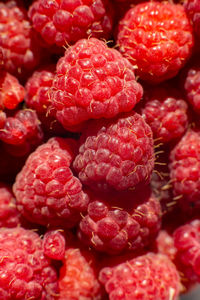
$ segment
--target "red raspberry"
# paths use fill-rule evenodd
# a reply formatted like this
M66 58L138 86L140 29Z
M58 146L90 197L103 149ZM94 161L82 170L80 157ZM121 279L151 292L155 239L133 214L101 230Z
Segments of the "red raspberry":
M22 170L17 176L14 186L14 192L16 197L18 208L27 219L36 223L43 225L59 226L68 227L72 227L77 224L81 217L81 212L83 212L87 209L88 197L82 190L82 186L78 178L74 177L69 167L74 155L75 144L73 140L58 138L52 138L46 143L38 147L28 158L25 165Z
M154 166L154 154L152 132L150 128L139 114L133 112L118 118L107 122L102 122L103 126L94 122L88 125L88 129L82 137L82 141L79 150L79 154L75 159L73 165L78 174L79 178L84 184L88 185L93 189L104 191L112 189L122 191L122 190L133 189L140 185L149 183L151 174Z
M42 248L42 241L36 233L30 230L26 230L19 227L9 229L0 229L0 242L1 246L0 253L0 267L0 299L4 299L8 300L19 299L23 300L26 299L47 299L52 300L57 299L58 293L58 287L56 270L52 267L49 259L45 257Z
M179 294L180 288L180 282L179 275L173 263L169 260L167 256L159 254L148 253L148 254L141 256L137 257L133 259L120 264L112 268L107 267L101 270L99 278L101 282L105 285L106 290L109 294L109 299L112 300L135 299L156 300L164 300L168 299L172 300L176 300Z
M0 183L0 227L8 227L10 228L15 227L20 224L20 215L18 211L16 206L16 202L13 194L11 188L3 183Z
M2 129L4 127L6 119L6 113L1 110L0 111L0 129Z
M30 23L27 17L27 13L23 7L19 6L15 2L12 6L8 3L0 3L0 15L1 33L0 46L3 52L4 68L9 72L15 74L20 77L24 77L27 73L33 70L39 62L40 56L40 49L36 35L32 28Z
M200 114L200 66L194 66L190 68L189 69L187 72L184 83L184 89L188 100L191 104L194 110L199 114Z
M193 24L193 28L196 35L199 40L200 38L200 9L199 0L188 0L184 2L184 6L187 13L189 17Z
M23 109L25 110L20 110L16 113L14 117L8 117L5 122L4 127L0 131L0 140L7 144L6 148L9 153L14 156L23 156L28 154L42 142L43 138L43 133L39 124L39 121L35 112L28 109Z
M102 300L102 293L100 284L98 280L98 273L97 260L91 251L89 251L77 248L70 248L65 251L65 258L63 262L64 264L60 271L59 285L60 291L60 295L59 300L64 300L69 299L78 300L82 299L93 300Z
M171 181L173 185L173 191L176 198L183 210L188 213L194 213L200 209L200 179L199 175L200 169L200 131L191 129L185 134L181 140L175 147L172 151L170 155L170 161L171 159L170 168L170 173Z
M59 46L63 46L67 43L71 44L76 42L80 39L92 36L99 38L103 38L107 39L111 33L113 20L113 15L111 5L108 0L99 0L95 1L91 0L77 0L73 1L57 0L53 1L49 0L38 0L33 3L29 10L29 16L33 23L33 27L40 33L45 41L50 45L55 44Z
M144 196L144 188L142 193L134 195L132 192L126 195L119 196L95 197L92 202L88 205L87 215L80 221L80 227L78 235L81 241L90 246L92 246L97 250L112 254L117 254L123 251L128 250L135 251L143 249L146 246L154 239L160 229L161 213L161 208L158 200L154 197L148 194Z
M80 40L73 46L66 50L64 57L60 59L57 65L57 71L50 94L53 106L57 112L57 118L65 128L78 124L89 119L111 118L122 112L130 111L141 98L142 94L142 87L136 82L133 67L117 50L108 48L106 44L99 40L92 38L88 40Z
M44 254L48 257L52 259L60 260L64 259L65 253L65 238L63 234L62 235L62 230L50 230L45 233L43 240L43 246Z
M174 244L176 248L177 252L176 257L176 264L180 266L181 271L189 282L200 282L200 222L199 220L195 220L185 225L179 227L174 233Z
M166 2L155 2L151 1L136 5L135 7L129 10L121 22L119 26L117 43L122 54L129 59L137 70L137 74L143 79L152 82L157 83L165 80L174 77L183 66L191 54L193 43L192 27L182 6Z
M2 72L0 75L0 109L15 109L19 103L23 101L24 97L25 91L23 86L19 84L18 79L6 72Z
M145 103L142 109L142 115L151 128L153 132L155 138L164 143L170 142L179 138L183 135L187 128L188 124L188 120L187 111L188 107L187 104L179 93L178 90L174 89L169 86L161 86L156 88L152 88L146 91L144 99L145 99Z
M64 130L59 122L55 119L55 110L51 107L51 103L49 95L49 90L52 85L53 79L55 75L54 73L55 69L55 65L49 65L38 70L34 72L32 76L28 80L25 87L26 91L25 101L27 106L32 109L36 110L38 116L42 123L42 127L43 127L45 132L50 132L56 135L64 134Z

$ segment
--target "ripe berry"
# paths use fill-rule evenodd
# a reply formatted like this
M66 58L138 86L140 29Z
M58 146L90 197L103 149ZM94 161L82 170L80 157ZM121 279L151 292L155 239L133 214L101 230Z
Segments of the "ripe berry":
M142 109L142 115L147 123L151 128L154 134L154 138L159 140L159 142L164 143L170 142L175 140L181 137L187 129L188 123L187 109L188 109L187 103L184 101L182 95L177 91L179 90L174 89L169 86L163 86L165 85L156 88L151 88L147 90L144 96L145 102Z
M70 164L75 154L75 142L71 140L59 138L52 138L46 143L40 146L30 155L21 171L17 176L14 186L14 191L16 198L19 211L29 220L42 225L54 226L71 227L75 226L81 218L81 212L83 212L87 209L88 197L82 190L82 186L78 178L74 177L70 168Z
M56 0L52 2L51 0L36 0L29 10L29 18L32 20L34 29L39 32L47 44L51 45L55 44L59 46L66 46L64 45L77 42L79 39L91 36L98 38L109 38L112 29L113 21L113 14L111 4L108 0L99 0L95 1L91 0L78 0L74 1Z
M0 18L1 32L0 47L2 50L4 69L9 72L16 75L18 77L24 77L30 72L38 65L40 58L40 51L41 51L36 34L32 28L27 16L26 10L15 1L11 1L7 3L0 3Z
M42 241L39 237L38 234L30 230L26 230L19 227L9 229L0 228L0 242L1 246L0 253L0 264L1 268L0 275L0 299L12 300L15 299L46 299L53 300L57 299L58 291L58 286L56 270L52 267L49 259L45 257L42 248Z
M123 116L110 121L102 121L103 124L92 122L88 125L88 129L83 134L78 156L75 159L73 165L78 174L80 181L93 189L101 191L116 190L120 191L129 189L130 190L136 188L137 186L149 183L154 164L154 154L152 132L150 128L139 114L132 112Z
M0 109L7 109L11 110L16 108L19 103L23 101L25 93L24 87L23 86L19 84L18 79L6 72L1 72L0 77Z
M175 266L166 255L149 253L138 257L120 264L112 268L107 267L101 270L99 277L100 281L104 284L110 300L134 299L155 300L164 300L168 299L172 300L176 300L179 294L180 288L180 278Z
M97 259L95 255L90 251L83 249L73 247L69 247L65 252L65 257L63 261L63 265L60 271L59 286L60 291L60 295L59 299L62 300L70 299L77 300L81 299L94 300L102 300L102 293L101 286L98 280L98 274Z
M192 27L188 18L182 5L169 3L169 2L153 2L145 2L137 5L128 11L120 23L118 31L117 43L122 54L127 57L136 69L137 74L142 79L153 83L157 83L165 80L174 77L183 66L191 54L193 43Z
M160 229L161 213L161 208L158 200L154 197L148 194L144 196L144 188L142 193L136 194L132 193L128 193L124 195L118 195L114 196L110 195L100 197L97 195L93 196L93 200L88 206L87 213L81 221L78 235L81 241L99 251L114 254L118 254L126 250L135 251L140 251L154 239Z
M120 113L130 111L142 97L142 87L136 82L133 68L127 59L123 58L118 51L107 47L105 43L96 39L92 38L78 41L75 45L67 49L64 57L59 60L57 64L56 75L54 79L50 95L53 107L56 111L56 116L58 120L65 128L70 130L70 127L78 124L89 119L110 118L114 117Z
M171 159L170 168L170 175L174 194L182 209L187 213L193 213L197 212L200 208L200 179L199 175L200 169L200 131L189 129L172 151L170 155L170 161Z

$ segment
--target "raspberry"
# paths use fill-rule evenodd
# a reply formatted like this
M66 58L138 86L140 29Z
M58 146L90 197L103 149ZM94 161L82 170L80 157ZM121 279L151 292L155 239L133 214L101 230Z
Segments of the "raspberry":
M200 168L200 131L190 129L182 138L172 151L170 155L170 161L171 159L170 168L170 175L173 186L173 191L179 204L184 211L188 213L193 213L200 209L200 180L199 176Z
M102 300L102 293L100 284L98 280L98 271L97 262L96 258L91 251L81 249L77 248L70 248L65 251L65 258L63 262L64 264L60 271L59 285L60 291L60 295L59 300L71 299L76 300L82 299L95 300Z
M101 282L105 285L106 290L109 294L109 299L112 300L133 299L156 300L154 299L164 300L168 299L172 300L176 300L178 296L180 288L180 282L179 275L173 263L169 260L167 256L159 254L148 253L147 255L140 256L111 268L108 267L101 270L99 278Z
M94 199L88 206L87 214L81 221L78 235L81 241L90 246L93 246L96 250L112 254L117 254L123 251L128 250L134 251L141 250L151 242L155 237L160 229L161 209L159 202L156 198L148 194L144 196L144 188L142 193L134 195L132 192L124 196L120 196L94 197Z
M77 42L80 39L92 36L98 38L109 38L112 28L113 16L111 5L108 0L99 0L95 1L91 0L78 0L72 1L56 0L52 2L51 0L38 0L33 3L29 10L29 16L33 23L33 27L40 33L45 41L50 45L55 44L59 46L65 46L67 42L69 44Z
M193 282L199 282L200 280L200 267L199 269L200 263L200 221L198 220L193 220L193 221L189 223L179 227L173 234L174 238L174 244L176 248L177 252L176 257L176 262L179 266L182 272L190 283Z
M111 189L122 191L122 190L133 189L140 185L149 183L151 174L154 166L154 157L152 133L150 128L139 114L133 112L108 122L103 122L102 126L93 122L88 125L88 129L83 136L80 148L79 149L79 154L75 159L73 165L82 183L88 185L93 189L102 191L113 190Z
M20 215L18 211L16 206L16 202L13 194L11 188L3 183L0 183L0 227L8 227L10 228L15 227L20 224Z
M27 13L23 7L19 6L14 1L14 5L9 5L9 1L8 3L0 3L0 16L1 32L0 47L3 53L4 68L9 72L16 75L16 76L23 77L35 68L39 62L40 58L40 49L37 37L35 33L31 27L31 25L27 17Z
M51 103L49 95L49 89L52 85L52 82L54 77L55 65L48 65L48 66L41 68L33 73L31 77L28 80L25 87L26 91L25 101L27 106L32 109L36 110L38 116L42 123L42 127L43 127L45 132L50 132L56 135L59 135L65 132L61 125L55 118L55 112L51 106Z
M64 259L65 253L65 238L62 234L62 231L58 230L51 230L47 232L46 232L43 239L43 248L44 254L48 257L52 259L60 260Z
M25 91L23 86L19 84L18 79L6 72L2 72L0 75L0 92L1 90L0 97L0 109L9 109L11 110L16 108L19 103L23 101L24 97Z
M174 89L169 86L162 86L150 89L146 91L144 99L145 99L145 103L142 109L142 115L151 128L153 132L155 138L164 143L170 142L179 138L183 135L186 130L188 125L187 108L188 108L187 104L179 93L178 90Z
M153 83L157 83L165 80L174 77L183 66L191 54L193 43L193 39L192 28L182 5L177 4L172 4L168 2L146 2L136 5L134 8L130 9L120 23L118 31L117 43L122 54L129 59L137 70L136 69L137 74L143 79Z
M9 153L14 156L23 156L28 154L42 142L43 138L43 133L40 127L38 118L35 112L26 108L25 110L20 110L16 113L14 117L8 117L5 122L4 127L0 131L0 140L7 144L6 148Z
M25 165L22 170L17 176L14 186L14 192L16 197L18 208L27 219L36 223L43 225L59 226L68 227L72 227L77 224L81 217L81 212L83 212L87 209L88 197L82 190L82 186L78 178L74 177L69 167L74 156L75 148L74 140L58 138L52 138L46 143L38 147L28 158Z
M57 71L50 94L52 105L55 109L57 118L62 124L67 129L88 119L111 118L122 112L130 111L141 98L142 94L142 87L136 82L133 67L117 50L108 48L106 44L99 40L92 38L88 40L80 40L73 46L66 50L64 57L60 59L57 65Z
M6 119L6 113L1 110L0 111L0 129L2 129L4 127Z
M163 254L169 257L170 260L174 262L176 256L177 250L174 244L174 240L172 235L171 235L165 230L161 230L158 235L156 240L156 244L157 252L161 254Z
M200 114L200 67L195 65L187 70L187 73L185 77L184 85L184 89L188 100L191 104L194 110L199 114Z
M30 230L26 230L19 227L9 229L0 229L0 242L1 246L0 253L0 263L1 267L0 272L0 298L8 300L19 299L48 299L50 300L57 299L58 289L58 285L56 271L51 265L50 260L45 257L42 248L42 241L36 233Z
M184 6L187 13L189 17L193 24L193 28L196 35L199 40L200 36L200 10L199 1L197 0L188 0L184 2Z

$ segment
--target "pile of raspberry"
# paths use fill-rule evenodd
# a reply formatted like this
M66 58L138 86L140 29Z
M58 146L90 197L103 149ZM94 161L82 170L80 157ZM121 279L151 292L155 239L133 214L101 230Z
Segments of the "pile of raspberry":
M199 4L197 0L174 1L110 0L0 0L0 299L7 300L177 300L190 293L200 282L200 65Z

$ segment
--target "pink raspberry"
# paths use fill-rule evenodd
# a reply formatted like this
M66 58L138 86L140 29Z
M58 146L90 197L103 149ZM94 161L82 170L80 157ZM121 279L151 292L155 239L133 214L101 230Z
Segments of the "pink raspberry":
M0 46L2 50L4 67L7 71L19 77L24 77L36 67L39 62L40 58L40 51L41 51L36 34L32 28L27 16L26 10L15 1L8 1L8 3L0 3L0 17L1 33Z
M8 227L10 228L15 227L20 224L20 215L17 209L16 205L16 201L11 189L9 186L3 183L0 183L0 227Z
M78 178L74 177L70 167L70 165L75 154L75 142L69 139L53 138L46 143L38 147L28 158L25 165L21 171L17 176L14 186L14 190L19 211L29 220L38 224L55 226L72 227L76 225L81 218L81 213L87 209L88 197L82 190L82 186Z
M158 235L156 240L156 244L157 252L164 255L168 256L170 260L174 262L176 256L177 250L174 244L174 240L172 235L171 235L165 230L160 230L159 234Z
M188 213L195 213L200 207L200 179L199 175L200 169L200 131L190 129L182 138L172 151L170 155L170 161L171 159L170 168L170 176L173 187L173 191L179 204L184 211Z
M18 79L6 72L1 72L0 77L0 109L7 109L11 110L16 108L19 103L23 101L25 93L24 87L23 86L19 84Z
M59 286L60 291L60 295L59 300L73 299L74 300L86 299L89 300L102 300L102 293L101 286L98 280L98 272L97 259L95 255L90 251L84 249L69 247L65 252L65 257L63 261L63 265L60 271Z
M55 110L51 107L51 103L49 93L49 89L51 88L54 76L55 69L55 65L48 65L48 66L41 68L34 72L27 82L25 87L26 91L25 101L27 106L32 109L36 110L38 116L41 122L45 132L50 132L55 135L59 135L64 133L64 130L59 122L55 119Z
M200 282L200 221L197 219L189 223L184 225L177 228L173 235L174 239L174 244L176 248L177 253L176 254L176 263L180 268L181 271L184 275L187 281L191 284L192 282L197 283L195 282Z
M172 300L176 300L180 291L180 280L179 275L174 265L167 256L159 254L148 253L148 254L138 257L120 264L112 268L108 267L101 270L99 277L100 281L104 284L110 300L138 299L151 300L164 300L168 299Z
M151 1L139 4L128 11L120 23L118 33L117 43L122 54L129 59L135 68L138 76L142 79L150 82L157 83L165 80L174 77L183 66L191 54L193 43L192 27L188 18L182 5L169 3L170 2L157 2Z
M52 2L51 0L38 0L33 3L29 10L29 16L33 23L33 27L39 32L47 44L51 45L55 44L59 46L64 46L68 43L69 44L77 42L79 39L91 36L98 38L109 38L112 29L113 21L113 14L111 4L108 0L99 0L95 1L91 0L78 0L72 1L56 0Z
M188 69L185 77L184 86L185 93L188 100L191 104L194 110L199 114L200 114L200 66L196 65Z
M157 234L160 228L161 215L162 215L159 201L148 193L144 196L145 191L144 190L138 194L129 193L125 195L121 195L102 197L94 196L90 204L89 202L87 213L81 221L78 236L81 241L99 251L114 254L118 254L126 250L135 251L141 250L153 240Z
M43 133L39 124L39 121L35 112L28 109L23 109L25 110L20 110L16 113L14 117L10 117L6 118L5 122L4 127L0 129L0 139L6 144L6 148L9 153L14 156L24 156L28 154L32 151L42 142L43 138Z
M135 81L134 69L130 63L124 58L121 55L117 50L108 48L105 42L92 38L78 41L75 45L67 49L64 57L60 59L57 65L57 69L50 95L52 105L56 111L57 120L67 129L89 119L111 118L122 112L130 111L141 98L142 94L142 87Z
M42 248L42 241L39 236L35 232L18 227L10 229L0 229L0 242L1 246L0 253L0 266L1 264L0 273L0 299L4 299L8 300L19 299L23 300L26 299L47 299L52 300L57 299L58 293L58 286L56 270L51 265L51 261L45 257Z
M177 91L179 90L174 89L169 86L165 85L156 88L151 88L146 91L144 98L145 102L142 109L142 115L151 128L156 139L159 139L159 142L165 143L173 141L181 137L187 129L188 123L187 109L188 109L187 103L184 101L182 95Z
M154 166L154 152L152 135L152 131L141 116L134 112L132 112L123 116L113 120L96 124L94 121L88 124L88 130L85 131L82 137L81 144L78 155L75 159L73 165L78 174L80 181L93 189L101 191L114 190L122 191L128 189L130 190L136 188L137 186L149 183L151 174Z

